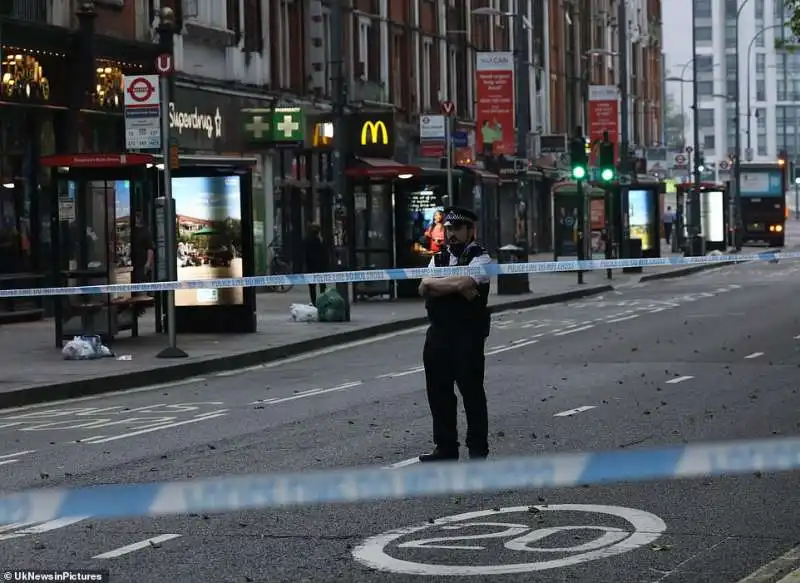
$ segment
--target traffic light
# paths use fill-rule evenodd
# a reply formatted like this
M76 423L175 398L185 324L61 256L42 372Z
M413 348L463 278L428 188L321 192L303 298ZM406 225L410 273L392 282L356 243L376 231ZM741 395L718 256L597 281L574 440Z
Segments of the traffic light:
M705 169L705 164L704 153L702 152L698 152L697 157L697 171L702 173Z
M780 150L778 154L778 163L780 166L785 168L787 166L788 156L786 150Z
M614 143L609 140L608 132L604 132L603 140L599 145L599 159L600 177L603 182L611 182L616 178L615 157L615 150Z
M580 181L587 179L588 169L588 159L585 148L585 140L583 136L577 135L570 140L569 150L571 167L571 174L573 179Z

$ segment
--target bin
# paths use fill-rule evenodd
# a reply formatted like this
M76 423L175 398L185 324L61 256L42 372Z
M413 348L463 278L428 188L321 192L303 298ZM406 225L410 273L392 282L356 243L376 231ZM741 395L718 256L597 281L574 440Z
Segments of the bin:
M701 235L699 235L690 240L691 245L688 256L699 257L706 255L706 245L705 238Z
M629 251L629 259L642 259L643 255L642 244L642 240L637 238L631 238L628 245ZM642 266L639 267L627 267L623 268L623 273L642 273Z
M522 273L520 274L502 274L498 275L497 293L500 295L517 295L530 293L529 273ZM529 259L526 250L520 247L513 245L508 245L501 247L498 251L498 264L526 263Z

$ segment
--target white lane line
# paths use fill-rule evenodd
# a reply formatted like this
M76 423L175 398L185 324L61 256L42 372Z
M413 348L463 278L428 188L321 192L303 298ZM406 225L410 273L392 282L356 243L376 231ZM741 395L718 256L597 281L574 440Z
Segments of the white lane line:
M793 337L793 339L798 340L800 340L800 335L797 335Z
M635 314L632 315L608 320L606 320L606 323L615 323L634 319L639 317L639 315Z
M764 565L754 572L737 582L738 583L765 583L774 581L774 578L787 572L788 569L795 567L800 563L800 546L797 546L783 555ZM795 583L791 578L793 576L797 577L797 571L788 575L788 582ZM783 580L777 583L787 583Z
M394 463L384 467L383 469L396 469L408 466L419 463L419 457L415 457L409 459Z
M25 525L26 527L19 530L11 531L7 534L0 534L0 541L13 539L31 535L42 534L50 531L69 526L89 518L89 516L78 516L76 517L66 517L38 524L36 523L32 526Z
M227 415L228 409L218 410L188 420L160 425L126 433L98 439L96 438L91 438L79 441L84 444L99 444L137 436L157 431L186 425L208 420Z
M235 370L226 371L222 371L215 374L216 377L228 377L250 372L256 371L264 368L266 366L264 364L256 365Z
M562 336L570 334L587 330L592 328L595 326L592 324L586 325L561 331L553 334L555 336Z
M272 405L309 397L345 390L365 384L361 381L356 381L325 389L316 389L296 394L289 397L279 398L263 403Z
M527 340L516 344L499 348L486 352L485 355L488 356L495 355L507 351L513 350L534 344L540 342L537 340Z
M378 376L375 378L379 379L396 378L410 375L417 374L424 371L424 367L416 367L405 371L386 373Z
M762 352L755 352L743 358L748 359L754 359L764 355L764 353Z
M24 451L14 452L16 453L6 454L0 455L0 460L5 459L11 458L15 458L20 456L25 455L32 453L35 453L36 450L22 450Z
M680 376L666 381L666 384L676 384L695 378L694 376Z
M596 406L582 406L577 408L565 411L560 412L555 414L554 417L566 417L570 416L586 411L596 408Z
M92 559L106 559L115 558L124 555L168 541L180 537L180 534L165 534L147 539L96 555Z
M15 459L12 459L8 460L0 460L0 466L5 465L7 465L18 462L20 460Z
M797 569L780 580L776 583L800 583L800 569Z

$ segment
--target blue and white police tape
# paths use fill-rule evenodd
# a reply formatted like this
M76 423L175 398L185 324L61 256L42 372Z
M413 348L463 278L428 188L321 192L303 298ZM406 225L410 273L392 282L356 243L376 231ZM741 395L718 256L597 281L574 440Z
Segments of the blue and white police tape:
M452 494L561 487L629 481L702 477L800 469L800 437L674 446L631 450L501 459L472 463L447 463L415 465L397 469L366 468L287 474L233 476L181 482L104 485L71 489L34 490L0 495L0 524L39 522L77 516L112 518L219 512L313 504L359 502Z
M469 276L484 275L491 276L530 273L534 274L642 267L721 264L788 259L800 259L800 252L765 252L748 255L724 255L693 257L675 256L660 258L536 262L504 264L494 263L473 267L413 268L379 269L302 274L295 274L143 283L13 289L0 289L0 298L50 296L113 294L194 289L220 289L240 287L265 287L276 286L419 279L426 277L449 276Z

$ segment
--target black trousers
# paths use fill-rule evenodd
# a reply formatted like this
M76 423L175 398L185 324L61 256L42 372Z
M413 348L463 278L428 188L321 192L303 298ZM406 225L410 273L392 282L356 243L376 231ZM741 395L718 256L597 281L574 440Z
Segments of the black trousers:
M307 287L309 287L309 292L310 296L311 304L316 305L317 295L317 284L311 284ZM326 290L326 284L319 284L319 289L320 293L324 293Z
M483 333L474 334L442 330L431 327L427 331L423 354L423 362L425 370L427 395L433 420L433 440L438 448L450 451L458 449L457 402L454 385L457 385L462 397L467 420L466 445L473 453L488 454L488 419L486 395L484 385L485 363L484 348L486 339Z

